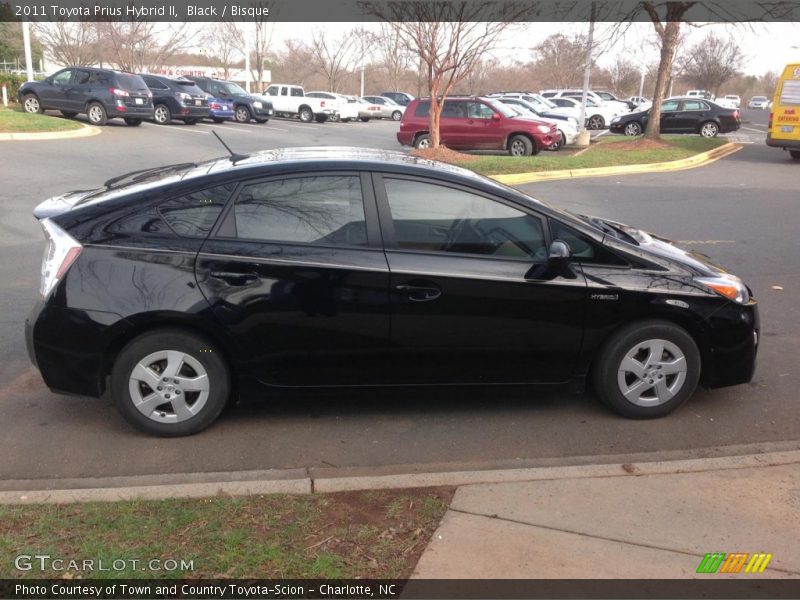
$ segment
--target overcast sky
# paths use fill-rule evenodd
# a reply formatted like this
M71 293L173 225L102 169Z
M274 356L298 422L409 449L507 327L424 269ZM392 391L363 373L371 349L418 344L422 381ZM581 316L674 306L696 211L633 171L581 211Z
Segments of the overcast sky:
M748 59L742 70L747 74L760 75L770 70L780 72L788 62L800 62L800 23L783 23L757 24L750 28L740 25L712 24L699 27L684 26L689 46L700 40L710 31L723 35L733 35L738 41ZM588 23L527 23L517 25L505 35L494 54L499 57L518 57L525 62L530 59L529 48L556 32L571 33L588 33ZM636 23L631 26L613 48L606 48L595 60L602 66L606 66L620 53L624 53L635 62L643 59L648 63L657 63L659 56L657 48L654 44L657 36L651 23ZM301 39L310 41L314 29L323 29L330 35L336 37L341 36L355 27L379 28L378 24L352 23L278 23L274 25L273 48L280 50L285 39ZM598 35L602 39L610 28L610 24L598 24Z

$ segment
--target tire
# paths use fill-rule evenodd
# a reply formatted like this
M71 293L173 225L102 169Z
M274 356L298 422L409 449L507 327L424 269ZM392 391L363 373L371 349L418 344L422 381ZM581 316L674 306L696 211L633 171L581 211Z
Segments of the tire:
M309 107L304 106L300 108L299 113L299 118L301 122L308 123L312 121L314 117L313 112Z
M402 117L402 113L399 111L394 111L391 117L393 121L400 121Z
M711 121L707 121L701 125L699 133L702 137L711 138L716 137L719 132L719 126L715 122Z
M508 141L508 152L510 156L531 156L533 153L533 142L528 138L521 135L515 135Z
M593 130L597 130L605 128L605 122L604 118L600 115L593 115L588 119L587 128Z
M593 367L592 376L594 387L601 400L619 414L629 418L644 419L661 417L673 411L692 395L698 383L701 370L701 358L696 343L684 329L672 323L664 321L646 321L631 324L620 329L603 345ZM632 366L635 370L625 370L624 365ZM654 356L660 347L662 352L660 356Z
M269 119L265 118L258 118L254 120L257 122L255 123L262 124L267 123Z
M139 118L125 118L124 120L127 125L130 126L135 127L141 125L143 119Z
M70 119L75 117L78 113L75 111L60 110L61 114L65 117Z
M220 124L224 123L226 120L227 119L216 117L212 117L212 119L215 123Z
M642 128L641 124L635 121L631 121L625 125L624 131L624 135L629 136L637 136L642 134Z
M566 138L563 131L559 130L560 137L559 141L552 144L548 147L548 150L553 151L558 151L564 146L566 142Z
M196 118L188 118L183 120L186 125L196 125L198 121L198 119Z
M108 119L106 111L102 104L98 102L93 102L88 105L86 112L89 122L93 125L98 126L102 126L107 123Z
M237 123L249 123L252 117L251 113L248 107L243 105L241 105L235 108L235 119Z
M194 434L208 427L224 409L230 394L230 375L226 362L220 353L204 339L196 335L178 330L164 329L144 333L127 344L117 357L111 372L111 393L118 410L131 425L148 434L164 437L174 437ZM174 378L168 371L179 368ZM146 404L147 408L139 408L136 404Z
M431 140L429 134L421 134L415 139L414 144L415 149L426 149L430 148Z
M165 104L157 104L154 108L154 119L157 124L164 125L168 125L172 120L172 114L170 108Z
M321 114L317 114L319 115L315 115L314 120L318 123L323 123L327 121L328 119L327 115Z
M366 117L359 117L362 122L369 122L370 118Z
M27 94L23 97L23 108L26 113L33 114L42 114L44 110L38 97L36 94L31 93Z
M340 116L337 112L336 114L332 114L329 118L330 122L339 122L341 121Z
M794 160L799 161L800 161L800 150L790 150L790 155Z

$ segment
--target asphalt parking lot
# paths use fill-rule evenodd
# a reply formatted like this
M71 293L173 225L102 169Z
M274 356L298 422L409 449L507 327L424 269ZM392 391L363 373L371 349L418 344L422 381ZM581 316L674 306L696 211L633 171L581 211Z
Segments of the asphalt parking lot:
M756 376L752 384L712 391L699 390L691 401L666 419L640 422L621 419L599 406L590 394L575 397L557 389L418 390L305 393L271 398L269 402L234 407L211 429L190 438L166 440L150 438L129 428L108 401L50 394L25 354L22 325L38 289L43 236L30 211L40 200L65 190L95 187L110 177L138 168L217 157L225 153L210 131L216 130L237 153L285 146L344 145L400 149L394 137L397 122L304 124L276 119L264 125L127 126L113 123L97 137L47 142L5 142L2 146L3 216L0 225L2 295L0 309L0 490L12 488L54 485L46 480L112 476L223 472L285 468L427 471L432 469L570 463L626 460L641 453L655 452L667 457L729 453L746 444L796 448L800 419L797 408L800 344L800 245L797 182L800 167L780 151L763 145L767 112L745 111L745 126L737 134L744 149L705 168L669 173L561 181L523 186L526 191L552 204L637 225L683 242L707 254L746 279L761 303L762 343Z

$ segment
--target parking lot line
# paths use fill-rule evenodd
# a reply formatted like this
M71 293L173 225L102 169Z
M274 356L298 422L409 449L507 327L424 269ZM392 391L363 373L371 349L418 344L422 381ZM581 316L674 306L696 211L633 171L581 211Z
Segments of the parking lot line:
M203 125L215 131L222 132L229 132L250 134L252 132L247 130L234 128L227 126L228 125L223 126L207 124Z
M194 128L194 126L187 126L193 129L186 128L182 126L169 126L169 131L173 131L182 133L205 134L211 133L207 131L201 131Z

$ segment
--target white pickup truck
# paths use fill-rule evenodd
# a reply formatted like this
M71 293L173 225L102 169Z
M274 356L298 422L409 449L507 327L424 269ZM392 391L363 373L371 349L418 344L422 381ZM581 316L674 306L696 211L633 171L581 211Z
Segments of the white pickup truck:
M275 116L288 116L297 117L303 122L310 122L314 120L321 123L329 119L336 120L337 110L335 104L324 99L309 97L305 96L303 87L295 85L283 84L271 84L262 94L272 102Z

